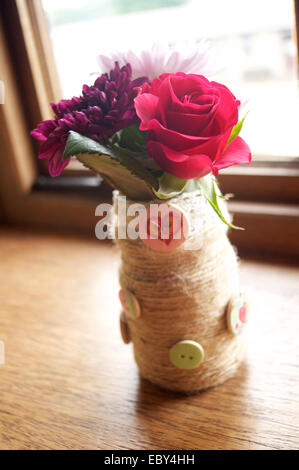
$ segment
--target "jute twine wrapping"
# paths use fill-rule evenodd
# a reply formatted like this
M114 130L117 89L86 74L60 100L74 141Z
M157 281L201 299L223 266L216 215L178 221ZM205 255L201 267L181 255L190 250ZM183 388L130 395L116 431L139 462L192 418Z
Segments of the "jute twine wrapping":
M163 388L188 393L199 391L220 384L233 375L243 358L243 344L241 336L235 336L228 330L226 320L226 308L233 295L239 291L237 257L226 235L226 227L215 214L211 207L199 193L186 193L170 201L188 215L191 226L190 236L183 245L174 251L164 253L153 251L140 240L116 239L121 252L121 263L119 278L121 287L129 289L138 300L142 311L141 317L135 320L128 319L130 334L133 343L135 359L142 377ZM192 340L201 344L204 349L205 359L198 368L183 371L173 366L169 359L169 349L180 340ZM117 222L117 203L120 196L115 191L114 196L115 219ZM134 202L127 201L128 208Z

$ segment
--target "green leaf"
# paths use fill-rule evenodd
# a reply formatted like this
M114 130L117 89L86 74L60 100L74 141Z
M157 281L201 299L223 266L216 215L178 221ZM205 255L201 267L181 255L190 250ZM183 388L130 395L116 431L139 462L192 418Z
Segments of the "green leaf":
M124 148L139 152L146 152L146 142L147 132L143 131L140 131L138 125L132 125L124 129L119 132L119 145Z
M245 115L233 128L230 136L227 143L226 147L231 143L234 138L238 136L242 129L244 121L249 111L245 114Z
M157 177L160 176L163 172L153 159L153 158L148 155L146 151L142 151L138 152L125 148L119 146L119 142L113 142L110 140L107 146L115 152L115 153L119 154L138 160L139 163Z
M235 226L226 220L222 213L218 203L218 197L216 189L215 180L214 176L210 174L204 177L194 180L198 188L217 214L224 223L230 227L236 229L240 230L244 230L243 228Z
M154 188L153 191L157 198L162 199L169 199L178 195L183 191L186 185L187 180L179 178L171 174L167 173L163 173L163 174L159 179L159 188L157 192Z
M107 182L133 200L148 200L153 198L153 189L157 190L159 186L158 179L137 160L134 153L125 149L121 149L115 145L110 147L101 144L91 139L81 135L71 130L69 135L63 157L64 159L70 156L75 156L83 165L101 175Z
M105 146L101 144L74 131L70 131L66 145L63 155L62 160L65 161L65 159L71 156L75 156L79 153L86 153L84 152L93 153L99 153L99 154L103 153L110 154L109 149Z

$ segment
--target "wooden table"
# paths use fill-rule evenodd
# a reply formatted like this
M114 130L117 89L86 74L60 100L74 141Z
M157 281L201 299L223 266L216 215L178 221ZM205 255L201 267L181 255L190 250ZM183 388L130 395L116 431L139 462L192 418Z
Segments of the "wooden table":
M5 365L0 365L0 449L287 449L299 448L298 357L299 306L299 267L249 261L241 261L241 275L243 283L252 299L251 320L248 330L248 355L237 376L218 388L193 396L188 397L162 391L139 378L130 347L122 344L119 332L119 310L117 272L119 260L117 249L106 243L75 236L25 232L2 228L0 232L0 256L1 262L0 285L1 304L0 323L0 340L5 343Z

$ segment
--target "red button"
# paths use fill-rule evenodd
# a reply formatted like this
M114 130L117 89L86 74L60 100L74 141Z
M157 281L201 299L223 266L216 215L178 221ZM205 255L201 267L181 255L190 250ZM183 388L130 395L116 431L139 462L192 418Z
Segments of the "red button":
M163 252L173 251L183 244L187 238L189 233L189 224L188 219L182 210L173 205L163 203L165 204L152 204L142 216L139 225L139 232L142 242L147 246L153 250Z
M229 330L235 335L241 334L248 321L248 314L249 306L247 298L245 294L242 292L232 298L228 305L227 310L227 325Z

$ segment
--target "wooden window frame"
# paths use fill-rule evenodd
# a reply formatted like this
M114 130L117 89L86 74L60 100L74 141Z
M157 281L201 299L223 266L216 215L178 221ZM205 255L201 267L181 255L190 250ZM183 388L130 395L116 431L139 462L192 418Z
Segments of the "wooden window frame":
M5 84L6 100L4 105L0 105L0 168L1 196L6 219L9 223L21 225L40 225L83 232L93 233L96 222L95 208L99 203L111 201L111 194L104 185L99 184L100 179L75 172L54 180L42 174L43 167L39 166L36 157L38 149L37 144L29 135L29 131L40 121L49 117L49 101L59 101L61 94L58 77L50 42L41 0L2 0L0 8L0 78ZM224 193L234 193L235 197L229 204L236 224L245 227L245 231L231 231L230 237L241 253L258 253L282 256L299 257L299 237L294 235L299 233L299 165L296 159L279 159L275 162L260 158L253 163L251 168L235 167L223 173L219 178L221 187ZM298 32L299 0L295 0L296 26Z

